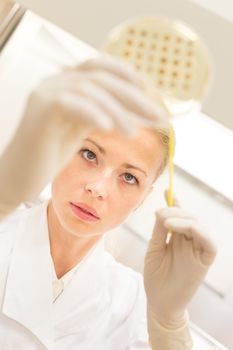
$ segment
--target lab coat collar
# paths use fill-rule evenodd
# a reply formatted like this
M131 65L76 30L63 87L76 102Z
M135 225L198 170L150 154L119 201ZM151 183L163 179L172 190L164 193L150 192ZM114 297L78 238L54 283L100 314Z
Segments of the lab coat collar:
M65 288L63 293L59 297L54 304L54 318L56 319L55 336L57 338L62 337L70 333L75 333L77 338L84 340L86 337L90 329L95 327L101 313L101 312L111 300L108 287L107 269L109 258L109 256L105 249L103 237L91 250L85 257L78 266L76 272L71 281Z
M68 282L66 287L65 287L64 291L54 304L58 305L63 304L63 299L68 299L74 296L74 303L79 304L83 303L90 298L102 296L103 287L106 281L106 270L105 266L106 254L104 242L104 239L100 239L90 251L86 255L79 264L75 267L73 275L71 278L71 283ZM53 269L53 280L54 278L54 267Z
M53 301L52 282L54 278L54 268L50 252L50 248L47 219L47 209L48 201L41 205L25 210L21 218L14 247L7 280L6 285L5 295L3 303L3 313L23 325L36 335L39 340L48 348L51 348L55 336L68 332L69 325L63 322L75 309L82 320L82 326L79 325L80 334L84 332L93 325L90 319L95 319L94 314L98 314L101 309L110 299L108 291L104 286L107 282L106 274L107 272L107 263L109 256L105 251L104 237L95 245L77 267L77 271L71 283L66 287L64 291L53 305Z
M50 250L47 225L47 203L43 203L43 211L39 205L33 208L24 210L21 217L10 264L2 310L5 315L15 320L32 331L47 348L51 348L53 337L52 310L52 294Z

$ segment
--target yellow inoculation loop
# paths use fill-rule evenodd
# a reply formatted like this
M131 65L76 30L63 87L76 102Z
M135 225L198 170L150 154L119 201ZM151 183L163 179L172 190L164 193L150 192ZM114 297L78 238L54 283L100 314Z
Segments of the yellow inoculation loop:
M168 197L167 199L168 205L170 208L173 204L173 177L174 169L173 165L174 147L174 131L172 127L170 127L169 132L169 145L168 154L169 160L168 158L169 164L169 180Z
M173 181L174 167L173 163L174 151L174 131L172 127L170 127L169 132L169 143L168 156L169 174L169 186L168 190L167 197L168 206L171 207L173 204ZM168 231L166 242L168 244L171 238L172 234L172 232L170 231Z

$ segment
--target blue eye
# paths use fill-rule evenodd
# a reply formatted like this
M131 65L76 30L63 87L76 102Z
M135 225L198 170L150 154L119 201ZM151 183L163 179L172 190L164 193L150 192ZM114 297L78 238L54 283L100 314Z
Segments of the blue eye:
M95 162L97 158L95 153L88 149L83 149L79 152L81 152L82 157L88 161L93 162L94 160Z
M133 175L129 173L126 173L124 174L125 182L131 185L138 184L139 184L139 182L137 178Z

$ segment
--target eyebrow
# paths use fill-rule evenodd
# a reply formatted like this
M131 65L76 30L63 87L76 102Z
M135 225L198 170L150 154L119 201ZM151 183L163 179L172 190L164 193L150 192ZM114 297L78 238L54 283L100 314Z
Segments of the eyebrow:
M148 176L146 172L142 169L136 166L132 165L128 163L125 163L121 165L127 169L133 169L137 170L141 172L146 176ZM99 149L100 153L105 154L106 154L106 153L105 149L98 144L94 141L88 138L86 138L85 141L88 141L92 143Z
M102 154L106 154L106 151L103 149L105 148L103 148L94 141L88 138L86 138L85 141L88 141L94 144L99 150Z

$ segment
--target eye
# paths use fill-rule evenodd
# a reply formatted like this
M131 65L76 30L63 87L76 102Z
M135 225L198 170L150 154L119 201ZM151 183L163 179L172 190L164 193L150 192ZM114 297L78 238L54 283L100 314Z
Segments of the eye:
M90 162L92 162L97 160L96 154L92 151L88 149L82 149L81 151L80 149L81 155L85 160L86 160Z
M125 173L124 176L125 182L131 185L139 184L139 182L137 178L133 175L129 173Z

